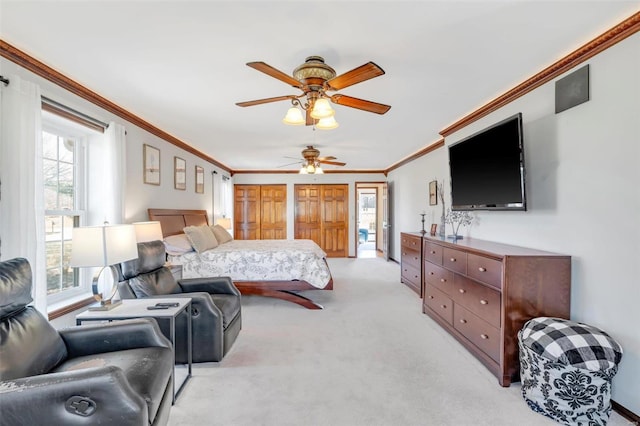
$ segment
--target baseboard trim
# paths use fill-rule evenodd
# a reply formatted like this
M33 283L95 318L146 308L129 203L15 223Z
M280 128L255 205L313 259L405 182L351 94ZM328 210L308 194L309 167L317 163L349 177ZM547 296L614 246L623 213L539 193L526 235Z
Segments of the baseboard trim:
M636 425L640 425L640 415L634 413L625 407L613 400L611 400L612 406L614 411L615 411L627 420L631 421Z

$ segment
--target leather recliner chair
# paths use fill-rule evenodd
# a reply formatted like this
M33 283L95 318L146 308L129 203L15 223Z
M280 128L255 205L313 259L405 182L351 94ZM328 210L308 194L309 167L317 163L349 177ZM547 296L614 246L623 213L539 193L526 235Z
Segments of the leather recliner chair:
M32 302L31 292L32 280L31 267L26 259L16 258L0 263L0 425L65 425L94 424L117 425L167 425L173 397L173 378L174 360L170 341L163 336L155 319L136 319L68 328L56 331L40 312L28 304Z
M170 270L165 266L166 254L164 243L158 240L138 244L138 258L120 264L121 277L118 286L121 299L144 298L148 297L165 298L187 297L192 299L192 362L220 362L231 348L241 329L241 294L229 277L219 277L184 279L176 281ZM176 318L176 337L175 341L176 363L187 363L187 319L182 315Z

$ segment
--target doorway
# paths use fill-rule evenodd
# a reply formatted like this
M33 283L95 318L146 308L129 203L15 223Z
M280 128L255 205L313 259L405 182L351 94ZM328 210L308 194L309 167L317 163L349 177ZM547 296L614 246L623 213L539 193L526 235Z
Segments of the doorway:
M381 240L382 236L381 227L382 224L380 202L381 204L381 183L356 183L356 221L357 227L356 248L357 258L374 258L382 255L381 249Z

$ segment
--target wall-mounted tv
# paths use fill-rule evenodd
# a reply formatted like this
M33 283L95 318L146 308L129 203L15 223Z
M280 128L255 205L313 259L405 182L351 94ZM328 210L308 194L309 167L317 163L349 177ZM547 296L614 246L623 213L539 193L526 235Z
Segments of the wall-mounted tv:
M522 125L522 114L518 113L449 146L449 158L452 204L452 210L526 210L525 181L525 170Z

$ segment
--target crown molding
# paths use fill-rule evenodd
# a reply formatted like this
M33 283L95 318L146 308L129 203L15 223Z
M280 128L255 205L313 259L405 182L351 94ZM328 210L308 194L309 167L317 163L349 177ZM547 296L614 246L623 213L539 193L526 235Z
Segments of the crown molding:
M443 146L444 146L444 139L440 139L440 140L430 145L429 145L422 149L392 165L384 171L385 176L390 172L431 152Z
M231 171L231 175L240 174L299 174L299 170L275 170L271 169L259 170L253 170L241 169ZM386 176L385 170L323 170L323 174L385 174ZM318 174L319 177L322 174Z
M500 108L540 86L548 82L585 61L635 33L640 30L640 11L633 15L594 39L580 47L561 59L490 102L444 129L440 133L444 138L479 119Z
M111 113L184 150L191 153L204 160L228 172L232 172L230 168L211 157L135 115L59 72L8 43L0 39L0 55L10 61L78 96Z

